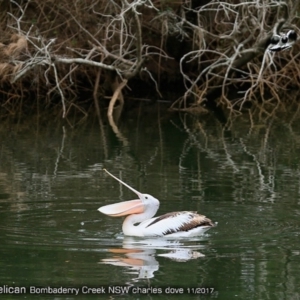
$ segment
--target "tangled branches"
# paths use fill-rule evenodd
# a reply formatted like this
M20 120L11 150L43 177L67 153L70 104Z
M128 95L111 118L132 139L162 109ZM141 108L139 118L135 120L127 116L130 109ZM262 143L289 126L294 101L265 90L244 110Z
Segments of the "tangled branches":
M183 98L172 105L187 108L187 98L193 96L195 100L191 107L198 106L204 103L213 108L217 107L216 98L220 98L219 103L231 111L241 110L247 102L253 101L272 102L277 103L282 102L277 91L291 87L299 87L299 68L297 63L298 55L290 52L273 53L267 50L273 35L292 28L297 30L298 17L294 14L299 8L298 1L239 1L210 1L206 4L196 9L187 9L194 12L198 27L198 38L194 38L196 49L185 54L180 61L180 69L185 81L186 92ZM197 71L191 72L189 66L198 66ZM195 28L195 26L185 19L188 26ZM239 91L233 95L230 90Z
M14 16L18 13L9 13L12 20L11 29L17 32L18 40L3 48L9 62L3 63L1 76L2 82L8 79L12 84L19 82L22 78L36 76L36 80L43 80L46 86L52 87L48 94L58 90L61 100L63 118L67 113L67 101L66 94L72 94L71 85L79 85L80 75L78 71L79 66L83 66L86 73L89 67L101 70L104 74L102 83L112 89L115 77L119 78L122 87L119 91L120 94L125 82L137 75L142 69L143 63L147 56L162 52L153 48L149 54L150 47L143 45L141 24L140 19L142 14L137 10L141 8L150 10L155 9L151 0L137 0L130 3L125 0L118 2L112 1L104 4L100 1L94 1L89 5L74 3L66 1L61 6L54 5L53 1L28 1L24 7L12 0L11 5L16 7L15 11L19 12L19 16ZM41 11L37 23L41 22L43 17L52 15L59 20L68 15L62 23L65 27L66 40L63 40L61 34L54 38L48 38L53 27L48 31L45 27L43 32L39 32L33 24L29 26L24 20L26 14L30 15L37 11ZM79 11L84 14L84 26L78 18ZM91 83L95 80L93 74L87 74ZM22 51L22 57L16 57ZM91 25L87 26L90 20ZM2 55L2 60L6 59ZM144 68L144 72L148 71Z
M272 36L277 36L292 29L297 33L299 1L256 0L250 1L239 0L223 1L216 0L206 1L189 0L174 2L154 0L72 1L62 0L59 5L53 0L40 1L36 0L10 1L6 3L6 11L1 20L7 23L4 37L0 44L0 87L3 93L9 87L16 90L14 95L37 89L37 94L46 94L48 104L59 98L64 118L72 107L86 115L85 109L77 102L77 96L89 90L94 94L94 103L99 113L98 102L109 106L108 116L112 117L114 105L118 101L123 105L123 91L135 80L139 88L141 82L145 82L161 97L166 94L167 87L181 87L184 95L172 104L173 109L193 109L204 105L213 110L223 106L231 112L241 111L250 102L271 103L275 106L282 102L279 91L300 86L298 60L298 47L297 42L292 50L277 52L268 51ZM12 102L9 96L4 103L4 107ZM106 96L110 96L110 103L105 103Z

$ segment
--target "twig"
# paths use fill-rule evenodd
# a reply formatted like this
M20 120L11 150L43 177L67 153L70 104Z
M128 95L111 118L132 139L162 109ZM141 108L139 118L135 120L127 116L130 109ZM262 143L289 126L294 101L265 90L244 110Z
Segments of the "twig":
M115 103L117 100L118 98L121 102L122 103L123 101L123 97L121 93L122 90L126 85L128 81L127 79L123 79L116 88L110 101L107 114L111 119L113 111L113 110Z

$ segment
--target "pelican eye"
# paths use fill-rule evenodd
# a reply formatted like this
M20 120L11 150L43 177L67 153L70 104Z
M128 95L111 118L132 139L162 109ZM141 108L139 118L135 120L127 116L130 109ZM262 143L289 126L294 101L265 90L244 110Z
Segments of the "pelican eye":
M146 196L145 199L148 199L148 196Z

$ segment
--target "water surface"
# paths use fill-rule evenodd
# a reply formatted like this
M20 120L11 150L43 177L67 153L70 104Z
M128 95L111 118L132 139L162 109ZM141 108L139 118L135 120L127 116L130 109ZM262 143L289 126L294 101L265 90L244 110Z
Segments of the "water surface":
M190 298L235 299L300 299L300 257L299 221L300 213L300 167L300 126L297 117L262 120L245 116L238 117L226 129L211 116L170 115L165 118L159 109L151 113L142 110L124 116L115 132L104 119L101 125L96 121L72 126L61 123L23 122L16 124L2 123L0 134L1 143L0 158L0 293L11 287L25 287L27 292L19 298L85 299L105 293L105 298L132 299L164 297L185 299L188 293ZM135 195L106 174L103 167L138 190L155 196L161 203L159 214L177 210L197 210L219 224L199 239L147 239L124 237L121 231L122 219L104 216L97 211L100 206L124 200L135 199ZM44 294L39 288L79 288L80 295L71 292L67 295ZM4 299L15 298L7 292Z

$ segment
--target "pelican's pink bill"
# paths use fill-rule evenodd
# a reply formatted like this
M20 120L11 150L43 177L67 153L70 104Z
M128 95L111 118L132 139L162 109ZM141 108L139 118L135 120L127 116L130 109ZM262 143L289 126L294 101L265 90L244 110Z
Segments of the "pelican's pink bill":
M118 181L125 186L131 190L139 196L140 199L141 193L136 190L124 182L118 178L116 177L105 169L103 169L104 171L116 180Z
M111 216L115 217L128 215L129 214L138 214L143 212L144 210L144 206L141 200L132 200L128 201L125 201L118 203L108 205L100 207L98 210L102 213Z

